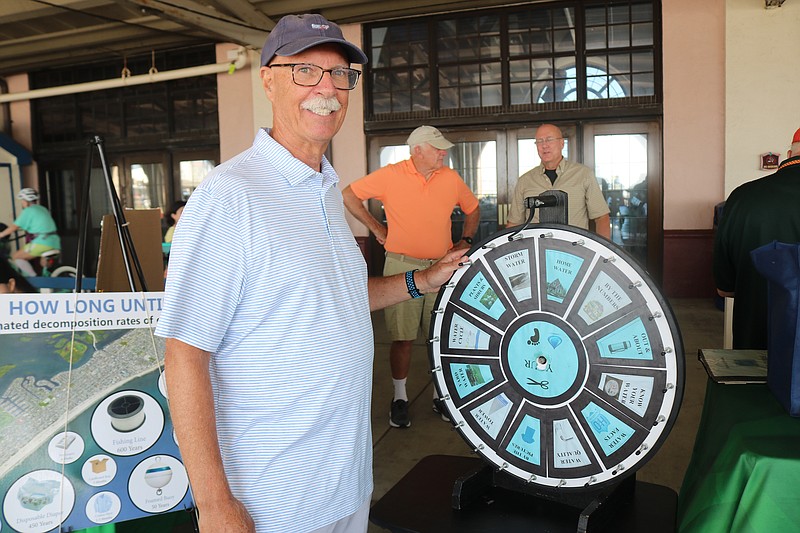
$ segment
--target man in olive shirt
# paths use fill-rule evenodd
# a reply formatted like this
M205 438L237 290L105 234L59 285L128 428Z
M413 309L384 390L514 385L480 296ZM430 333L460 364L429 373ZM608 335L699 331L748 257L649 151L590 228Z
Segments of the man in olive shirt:
M586 229L592 229L598 234L610 239L610 224L609 209L592 170L584 165L566 160L562 155L564 144L563 134L557 126L545 123L536 130L536 144L541 164L519 178L512 197L507 226L514 226L524 223L527 219L527 211L524 203L526 198L540 195L550 190L560 190L568 194L568 224ZM538 223L538 213L533 220ZM590 220L594 227L590 228Z

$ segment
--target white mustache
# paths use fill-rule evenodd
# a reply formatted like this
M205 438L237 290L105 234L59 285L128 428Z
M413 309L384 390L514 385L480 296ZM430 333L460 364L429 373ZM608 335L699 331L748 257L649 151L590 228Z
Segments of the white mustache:
M317 96L301 103L301 108L322 116L326 116L341 109L341 105L335 97L330 97L326 98L321 96Z

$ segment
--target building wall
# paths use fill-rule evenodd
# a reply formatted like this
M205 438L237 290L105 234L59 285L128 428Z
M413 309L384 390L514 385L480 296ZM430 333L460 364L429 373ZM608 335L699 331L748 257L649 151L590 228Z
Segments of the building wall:
M714 284L711 270L713 237L711 229L713 224L713 206L721 200L723 193L725 130L725 4L723 0L696 2L692 0L662 1L664 124L663 138L664 214L664 236L662 289L668 297L714 296Z
M26 100L10 103L11 131L7 133L19 144L28 150L32 152L31 102ZM8 85L8 93L14 93L24 92L29 89L28 76L24 74L6 77L6 81ZM36 187L38 182L38 169L35 161L30 165L22 166L22 173L23 187L27 186Z
M348 111L347 116L338 135L334 139L332 146L332 161L341 181L341 189L363 176L367 173L367 147L363 124L364 120L364 106L363 91L356 89L350 92ZM364 226L348 213L346 216L352 230L358 238L363 250L366 245L368 232ZM361 26L356 24L342 26L343 33L346 39L361 46L362 42Z
M784 159L793 133L800 125L796 89L800 83L800 71L794 68L796 51L800 49L800 3L789 1L779 8L766 10L763 0L717 0L706 2L687 0L663 1L664 65L664 273L662 289L667 296L682 297L711 296L715 295L712 271L713 206L724 200L736 186L770 173L759 169L760 155L767 152L779 153Z
M725 101L725 154L724 193L726 197L738 185L774 172L759 170L760 155L767 152L779 153L782 161L786 156L793 134L800 126L800 98L797 91L800 86L800 71L797 67L800 53L800 1L788 0L779 8L765 10L763 0L728 0L726 16L725 63L726 82Z
M252 80L254 72L259 72L253 67L258 64L259 57L254 51L248 51L248 65L233 73L221 73L217 75L219 119L220 149L220 159L224 161L231 158L251 145L254 132L248 125L253 124L255 115L255 100L264 94L257 92ZM221 44L216 46L216 62L220 63L230 60L228 53L236 51L238 46L231 44Z

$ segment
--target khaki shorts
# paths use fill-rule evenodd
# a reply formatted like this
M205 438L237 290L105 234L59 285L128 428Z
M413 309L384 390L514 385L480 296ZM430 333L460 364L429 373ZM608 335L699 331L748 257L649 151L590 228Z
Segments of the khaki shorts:
M421 327L425 338L429 335L431 316L438 292L426 293L422 298L413 299L385 308L385 320L390 339L394 341L412 341L417 338ZM392 253L387 253L384 269L384 276L388 276L407 272L414 269L423 270L432 264L433 260L421 260L413 258L398 256Z

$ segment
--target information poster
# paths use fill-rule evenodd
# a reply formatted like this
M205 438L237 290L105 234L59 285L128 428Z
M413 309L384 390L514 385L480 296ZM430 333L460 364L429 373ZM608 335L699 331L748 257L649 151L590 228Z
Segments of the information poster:
M0 497L3 503L0 530L27 533L75 530L193 507L186 470L182 464L169 415L163 371L164 341L152 334L160 313L163 293L125 293L105 293L0 295L0 470Z

